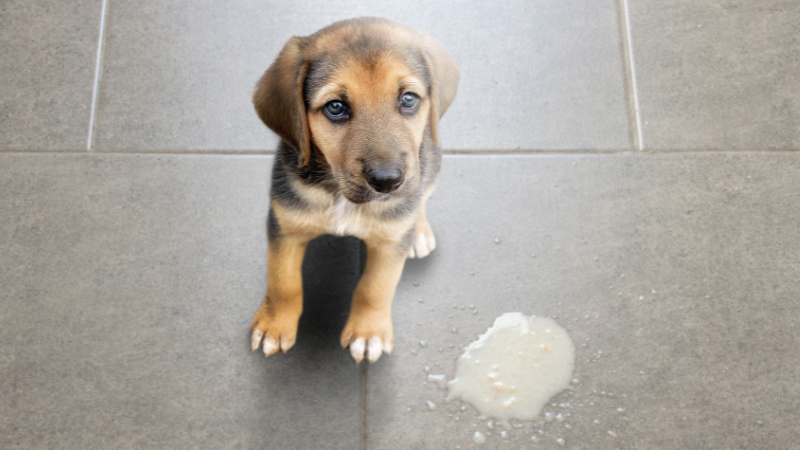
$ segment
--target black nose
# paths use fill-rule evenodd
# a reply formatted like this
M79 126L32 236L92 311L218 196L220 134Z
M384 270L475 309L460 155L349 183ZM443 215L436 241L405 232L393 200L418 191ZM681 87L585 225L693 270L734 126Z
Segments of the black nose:
M393 191L400 187L404 180L404 173L398 168L374 168L367 171L366 176L367 181L377 192L388 193Z

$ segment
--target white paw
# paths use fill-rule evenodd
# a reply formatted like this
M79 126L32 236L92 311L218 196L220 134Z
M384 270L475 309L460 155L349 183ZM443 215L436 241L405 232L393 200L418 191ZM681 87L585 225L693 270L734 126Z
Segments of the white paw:
M252 351L256 351L261 345L265 356L270 356L281 350L285 353L295 344L295 336L282 335L277 339L271 336L264 336L264 333L258 329L254 329L251 338Z
M414 238L414 241L408 255L408 259L419 258L423 258L427 256L435 249L436 245L435 238L432 231L424 232L417 231Z
M391 354L393 347L392 343L388 341L384 342L384 340L376 336L374 336L367 341L363 338L360 337L355 339L349 343L349 347L350 353L356 363L359 363L366 357L369 362L374 363L379 359L382 353Z

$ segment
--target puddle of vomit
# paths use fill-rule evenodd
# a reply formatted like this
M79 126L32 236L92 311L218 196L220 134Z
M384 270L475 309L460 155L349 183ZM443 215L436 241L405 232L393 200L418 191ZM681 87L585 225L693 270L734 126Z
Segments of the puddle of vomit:
M548 400L569 387L575 363L575 347L567 332L552 319L541 317L531 317L518 313L506 313L496 319L493 325L474 342L469 345L458 359L454 379L447 382L448 394L446 402L459 399L472 405L484 416L492 417L506 425L510 419L529 420L536 419Z

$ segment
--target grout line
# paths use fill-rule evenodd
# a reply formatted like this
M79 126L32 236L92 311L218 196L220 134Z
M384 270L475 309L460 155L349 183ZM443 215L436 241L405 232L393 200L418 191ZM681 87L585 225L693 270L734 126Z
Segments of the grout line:
M643 132L639 101L638 96L638 90L633 49L632 32L630 22L630 18L628 0L620 0L622 8L623 18L620 25L624 28L623 39L623 44L627 59L628 76L630 80L630 88L633 104L635 120L634 123L635 131L634 135L636 141L633 145L639 150L644 150Z
M86 151L93 152L94 129L100 84L100 80L102 73L103 53L105 34L105 28L107 5L108 0L102 0L101 17L98 44L93 90L90 117Z
M515 149L511 150L503 149L492 150L488 149L474 150L444 150L442 155L466 155L481 156L504 155L590 155L613 154L619 154L632 153L631 148L625 149L555 149L527 150Z
M718 154L722 153L735 154L761 154L800 153L800 148L710 149L695 148L677 149L661 148L663 149L649 148L643 151L628 149L587 150L583 149L575 149L509 150L444 150L442 155L451 156L592 156L638 154L642 153L667 155L674 154ZM201 151L197 150L187 151L102 151L92 150L91 154L107 156L151 156L155 157L166 156L216 157L221 156L248 156L253 157L274 156L276 151ZM31 155L85 155L87 150L6 150L0 149L0 154Z
M369 362L365 360L362 364L361 379L362 384L361 389L362 400L361 411L362 419L361 450L367 450L367 417L366 413L367 407L367 383Z
M368 390L368 374L369 362L364 361L362 366L361 379L362 384L361 389L361 396L362 394L361 405L362 427L361 434L361 450L367 450L367 410L368 404L367 400ZM366 245L363 241L359 241L359 257L360 275L363 275L366 267L367 251Z
M164 156L180 156L182 155L189 156L271 156L277 153L273 150L260 151L234 150L230 151L220 150L203 150L199 149L182 151L180 150L156 150L152 151L146 150L95 150L90 153L101 155L138 155L143 156L147 155ZM6 150L0 149L0 154L5 153L55 154L62 154L66 155L73 154L85 154L87 150L40 150L36 149L24 150Z

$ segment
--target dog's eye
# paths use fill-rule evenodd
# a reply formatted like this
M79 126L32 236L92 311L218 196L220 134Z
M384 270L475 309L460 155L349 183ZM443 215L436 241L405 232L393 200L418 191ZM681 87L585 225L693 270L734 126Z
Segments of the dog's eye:
M348 108L342 101L334 100L329 102L323 107L323 111L326 116L331 120L335 122L340 122L345 121L349 119Z
M400 101L400 105L404 112L411 112L416 109L419 104L419 98L414 94L410 93L406 93L401 96Z

